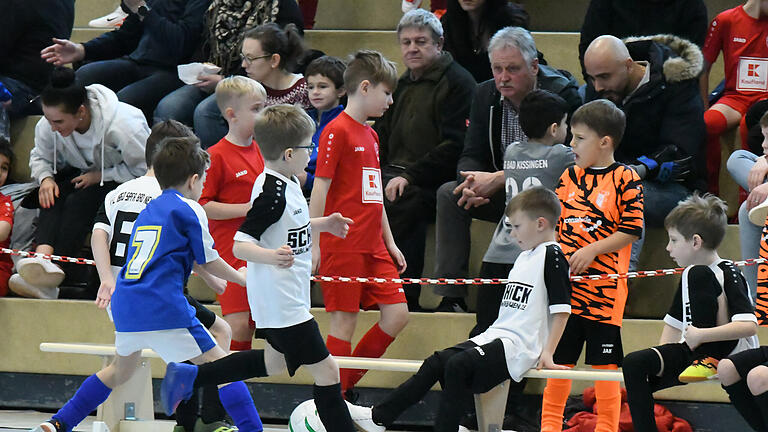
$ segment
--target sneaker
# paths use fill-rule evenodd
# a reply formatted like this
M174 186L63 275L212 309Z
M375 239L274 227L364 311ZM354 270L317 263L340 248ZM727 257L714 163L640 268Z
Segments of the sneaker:
M230 424L225 421L217 421L210 423L204 423L202 419L198 418L196 422L194 427L193 432L231 432L238 431L238 428Z
M698 360L695 360L692 365L686 368L678 377L679 381L683 383L690 383L704 381L717 378L717 370L718 360L711 357Z
M46 287L34 285L27 282L18 274L14 274L9 278L8 285L10 290L22 297L42 299L57 299L59 294L59 287Z
M161 385L161 397L162 407L167 416L171 416L175 411L181 401L187 400L192 396L193 390L193 386L198 370L197 366L172 362L167 365L166 373Z
M372 407L363 407L346 402L352 420L358 430L365 432L385 432L386 428L375 423L372 419Z
M60 420L55 419L51 419L45 422L30 430L30 432L64 432L67 430L64 424L59 421Z
M465 301L463 297L443 297L443 298L438 306L435 310L435 312L449 312L466 313L468 312L468 308Z
M754 224L763 227L766 223L766 219L768 216L768 199L760 204L754 207L749 211L748 216L749 220Z
M88 25L91 27L100 28L119 28L124 22L128 15L121 7L119 4L116 9L111 13L107 15L91 20Z
M64 271L57 265L50 261L42 258L33 257L20 259L16 264L17 272L25 281L33 285L49 287L58 287L64 279L65 275Z
M421 4L422 0L402 0L402 6L401 8L403 13L406 13L410 11L418 8Z
M343 394L343 398L348 402L352 404L356 404L360 397L360 393L356 390L352 388L346 390Z

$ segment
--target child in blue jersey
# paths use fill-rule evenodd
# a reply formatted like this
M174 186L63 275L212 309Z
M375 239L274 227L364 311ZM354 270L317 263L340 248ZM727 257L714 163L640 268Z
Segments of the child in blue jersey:
M195 316L195 311L182 294L184 285L195 264L215 276L244 285L244 274L235 270L220 258L213 245L204 211L197 203L201 193L209 158L195 137L183 138L168 138L162 141L153 159L154 173L164 193L149 203L136 220L126 256L130 257L119 273L111 303L116 332L115 342L117 355L110 365L86 379L72 399L49 420L33 430L41 432L68 432L107 399L112 389L128 380L139 362L141 350L148 347L154 350L167 362L189 361L203 363L224 357L225 353L216 343L213 337ZM263 428L245 383L236 382L219 387L221 402L240 430L244 432L260 432Z

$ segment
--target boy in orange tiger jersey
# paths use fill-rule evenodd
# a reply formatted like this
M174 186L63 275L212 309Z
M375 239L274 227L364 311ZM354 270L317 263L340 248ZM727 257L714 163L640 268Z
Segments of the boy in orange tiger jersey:
M643 196L640 178L634 170L615 161L613 154L624 133L625 119L624 113L608 100L597 100L581 106L574 114L570 124L573 137L571 142L576 164L562 174L556 191L563 207L558 226L559 239L562 249L570 264L573 276L628 272L631 243L640 237L643 227ZM623 357L620 329L627 293L627 279L573 281L571 303L572 313L554 356L554 361L559 364L574 366L586 342L586 363L597 369L617 369ZM618 430L621 397L619 382L597 381L595 385L598 418L595 432L613 432ZM571 380L549 379L543 397L541 431L561 431L564 407L571 388Z

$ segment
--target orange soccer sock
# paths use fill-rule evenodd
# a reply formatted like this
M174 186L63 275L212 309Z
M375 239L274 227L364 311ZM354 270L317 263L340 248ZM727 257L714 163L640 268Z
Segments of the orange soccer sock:
M595 388L597 422L595 432L614 432L618 430L621 407L621 399L620 382L616 381L595 381ZM606 370L618 370L617 365L603 365L599 366L592 366L593 369Z
M541 432L562 432L564 408L570 393L572 381L567 379L547 379L547 384L543 393L541 423Z
M326 345L331 355L336 356L345 356L347 357L351 355L351 342L340 339L328 334ZM344 385L348 381L348 377L351 371L348 369L340 369L340 380L342 388L342 393L348 388Z
M706 172L709 192L716 194L719 192L719 173L721 161L721 150L720 137L728 128L726 117L720 112L709 108L704 114L707 135L706 150Z
M395 339L381 329L377 322L362 338L351 355L355 357L365 357L378 358L382 356L388 347ZM353 388L365 374L368 370L352 369L349 374L346 388Z

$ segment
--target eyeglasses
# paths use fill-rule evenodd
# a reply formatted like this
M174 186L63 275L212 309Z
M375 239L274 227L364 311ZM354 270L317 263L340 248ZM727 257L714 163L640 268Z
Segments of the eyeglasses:
M293 146L290 148L299 149L308 149L306 150L310 153L314 152L313 151L316 147L316 145L312 144L311 145L301 146Z
M248 65L259 59L271 57L274 54L265 54L260 56L252 57L241 53L240 56L241 60L245 62Z

